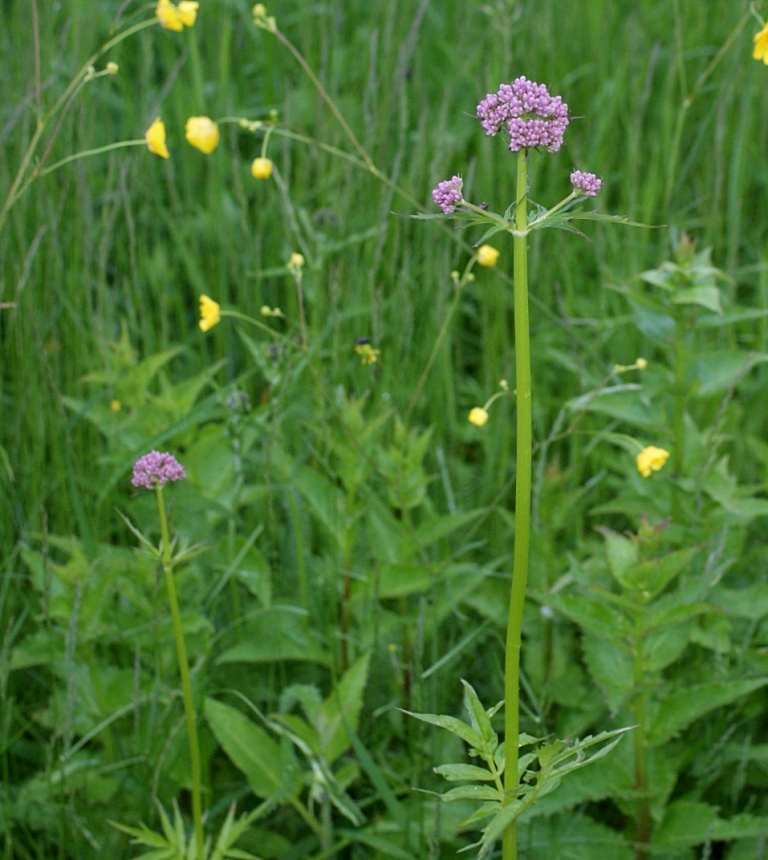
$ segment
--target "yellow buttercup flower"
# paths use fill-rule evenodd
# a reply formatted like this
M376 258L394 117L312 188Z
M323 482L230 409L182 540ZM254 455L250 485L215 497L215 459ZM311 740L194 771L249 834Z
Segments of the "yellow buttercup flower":
M180 17L179 12L175 5L169 0L159 0L155 12L160 24L163 28L178 32L182 32L184 24Z
M354 348L355 352L360 356L362 364L369 365L377 362L381 351L372 347L368 338L361 338L356 341Z
M199 3L192 0L182 0L178 5L178 16L184 26L191 27L195 24L199 7Z
M112 412L119 412L122 408L122 403L117 399L113 399L110 403L110 408Z
M491 267L495 265L499 257L500 252L492 246L485 244L480 247L477 252L477 260L479 265L486 267Z
M768 65L768 22L760 32L754 36L754 41L753 58L757 60L761 60L764 64Z
M200 329L205 332L217 324L220 320L220 305L209 297L205 295L200 295L200 312L201 318L199 322Z
M477 427L483 427L487 422L489 418L489 413L483 407L473 407L469 413L468 420Z
M259 179L267 179L272 175L273 165L272 160L264 157L257 157L252 163L251 168L251 172L254 178Z
M649 477L653 471L658 471L663 468L669 456L669 452L663 449L652 446L649 446L642 449L637 456L637 466L638 470L643 477Z
M158 117L150 126L145 133L145 139L150 152L164 158L169 158L169 152L166 145L166 130L162 119Z
M208 117L203 116L201 117L190 117L186 123L186 139L193 146L205 154L209 154L213 152L218 145L220 137L218 125Z

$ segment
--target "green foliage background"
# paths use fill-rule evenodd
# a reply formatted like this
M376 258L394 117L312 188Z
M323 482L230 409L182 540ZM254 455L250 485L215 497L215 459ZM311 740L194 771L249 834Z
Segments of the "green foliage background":
M494 270L476 270L435 358L428 364L454 295L450 272L465 267L473 238L438 223L411 221L415 206L401 192L317 145L271 136L274 179L256 182L248 170L262 140L230 122L209 158L184 143L184 123L190 115L263 119L274 109L282 126L348 152L350 142L294 59L275 39L253 27L249 3L203 0L198 25L180 35L150 28L108 54L121 71L87 84L59 128L46 162L111 142L139 138L158 114L167 125L172 159L164 162L138 147L77 161L33 183L0 232L0 467L2 783L4 858L47 857L131 856L123 838L104 823L154 817L153 796L167 804L187 787L173 660L152 567L133 553L134 540L115 508L153 531L153 504L128 486L132 462L152 447L177 451L191 478L174 490L173 521L182 536L212 547L181 579L201 698L235 688L266 711L289 712L305 696L292 685L318 686L324 700L343 668L371 653L372 691L353 722L372 758L356 802L410 830L403 856L451 856L462 843L453 832L439 848L430 805L399 819L375 775L395 785L399 804L453 748L392 710L459 710L459 677L470 677L486 703L498 699L505 599L513 525L507 512L514 476L513 400L498 400L482 433L465 416L514 375L510 317L511 242ZM598 410L591 402L579 431L552 443L539 463L533 583L537 604L561 581L601 583L611 569L594 526L637 530L645 513L658 523L671 511L669 484L642 482L629 450L587 435L612 431L669 447L673 432L671 361L663 321L626 301L640 274L669 259L683 230L710 251L724 307L751 312L685 333L690 372L685 424L690 440L683 476L693 479L727 454L720 490L694 494L672 527L675 546L700 547L692 575L730 576L718 610L680 639L689 661L658 664L672 690L713 677L755 678L766 673L765 487L768 482L766 376L768 288L764 204L768 190L768 68L751 59L751 38L760 26L746 4L647 0L305 3L285 1L268 9L320 79L380 171L427 209L436 182L460 172L468 198L503 209L514 195L514 159L471 118L479 98L522 73L564 96L574 117L561 152L532 159L532 197L549 206L568 193L571 169L595 171L605 182L595 207L657 228L589 226L589 242L555 230L530 238L536 438L552 435L565 404L597 388L616 363L650 361L641 392ZM7 190L36 125L36 104L51 105L87 57L139 6L110 1L58 4L39 2L39 94L30 3L4 3L0 31L0 188ZM622 718L616 669L565 601L557 635L534 607L527 622L530 727L580 733ZM678 798L704 830L710 808L766 815L764 733L768 704L759 688L676 747ZM226 319L205 336L197 327L200 292L253 317L265 303L298 319L296 292L285 262L301 251L311 355L306 362L269 347L263 336ZM606 846L626 830L626 806L592 808L618 789L605 775L604 792L573 789L573 818L537 818L528 831L530 857L538 843L603 826ZM219 726L205 735L216 821L232 799L250 803ZM261 835L249 849L278 858L324 856L284 809ZM732 860L758 855L758 825L721 836ZM672 787L657 798L673 857L698 857L662 813ZM351 838L339 837L337 856L401 856ZM382 352L379 364L362 367L352 347L364 335ZM224 403L234 389L247 391L254 410L239 418ZM608 705L591 693L602 677ZM242 664L231 648L256 648Z

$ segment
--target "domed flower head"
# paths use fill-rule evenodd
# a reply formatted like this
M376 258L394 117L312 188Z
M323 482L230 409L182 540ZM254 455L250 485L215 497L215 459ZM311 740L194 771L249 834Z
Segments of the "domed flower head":
M462 202L462 196L463 180L459 175L455 175L449 180L441 181L432 192L433 201L440 207L445 214L452 214L455 210L458 204Z
M768 65L768 22L760 32L754 36L754 41L753 58L757 60L761 60L764 64Z
M211 154L216 148L220 140L219 129L216 123L209 118L204 117L191 117L187 120L185 129L187 141L193 146L205 154Z
M489 418L489 414L486 409L479 407L473 407L468 416L469 422L478 427L484 426L487 422Z
M257 179L267 179L272 175L273 165L271 159L263 157L258 157L252 162L251 169L252 176Z
M555 152L562 146L565 129L569 123L568 108L559 96L551 97L546 86L529 81L524 75L509 84L502 84L496 94L489 94L477 105L477 116L488 135L497 135L501 130L510 136L509 150L516 151L526 148L544 146L551 152Z
M153 451L138 459L134 465L131 483L137 487L144 487L151 490L164 486L168 482L181 480L186 477L185 471L178 461L169 453Z
M483 244L477 251L477 261L480 266L489 267L493 267L498 260L500 253L496 248L487 244Z
M641 450L637 457L637 466L638 470L643 477L649 477L653 471L658 471L663 468L669 456L669 452L663 449L652 446L648 446Z
M595 197L602 187L602 180L598 178L595 174L574 170L570 176L571 183L576 191L585 196Z
M145 133L145 138L148 148L152 153L164 158L169 158L169 152L166 145L166 131L165 126L161 118L157 118L150 126Z
M221 316L219 304L206 295L200 295L200 312L201 318L199 322L199 326L202 331L206 332L218 323Z

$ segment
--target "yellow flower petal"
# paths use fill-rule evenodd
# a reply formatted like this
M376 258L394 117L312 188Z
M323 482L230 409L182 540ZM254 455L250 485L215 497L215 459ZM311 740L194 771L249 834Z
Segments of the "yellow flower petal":
M669 452L663 449L652 446L643 448L637 456L637 466L638 470L643 477L649 477L653 471L659 471L665 464L669 456Z
M182 0L178 5L178 16L184 26L188 27L192 27L195 23L199 7L199 2L193 2L193 0Z
M479 265L487 267L491 267L495 265L499 257L500 252L492 246L485 244L480 247L477 252L477 260Z
M201 331L206 332L220 321L220 305L209 297L205 295L200 295L200 312L201 318L199 324Z
M273 168L273 163L269 158L259 157L252 162L251 168L251 172L254 178L259 179L267 179L271 176Z
M159 0L155 12L160 24L163 28L178 32L182 32L184 24L175 5L169 0Z
M475 407L469 412L468 420L477 427L481 427L485 425L488 420L489 416L488 412L483 407Z
M152 153L164 158L169 158L169 152L166 145L166 133L165 126L161 118L158 117L150 126L145 133L145 138L148 148Z
M761 60L768 66L768 23L759 33L754 36L754 40L753 59Z
M205 154L209 154L215 150L219 142L220 137L218 125L208 117L190 117L186 123L186 139L193 146Z

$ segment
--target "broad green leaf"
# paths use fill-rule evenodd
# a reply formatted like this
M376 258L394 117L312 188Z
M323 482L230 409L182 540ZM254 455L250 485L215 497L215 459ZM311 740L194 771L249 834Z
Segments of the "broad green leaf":
M356 731L358 726L371 655L367 654L355 662L340 680L335 689L321 706L316 726L319 735L321 754L329 765L351 746L347 726Z
M239 630L243 639L240 643L224 651L218 658L217 663L246 662L244 663L264 663L285 660L301 660L326 665L330 665L330 658L327 652L307 628L305 614L293 607L283 606L273 606L254 614L249 622Z
M549 596L549 602L553 609L573 621L581 627L593 633L607 642L612 643L621 648L626 649L626 639L633 631L632 625L626 616L603 602L586 595L569 595L559 594Z
M616 713L633 688L632 659L626 649L621 649L590 632L583 632L582 645L585 660L590 676L600 689L611 712Z
M288 800L298 790L298 774L292 779L279 743L237 709L209 697L205 700L204 711L209 727L234 765L245 775L252 790L258 797Z
M683 305L697 305L720 314L722 313L722 308L720 298L720 291L716 286L710 285L703 285L682 289L677 291L670 297L670 301L674 304Z
M498 790L490 786L482 785L466 785L451 789L440 795L442 801L451 802L462 800L485 801L499 801L499 794Z
M698 845L711 839L711 828L718 816L718 809L705 803L680 800L673 802L668 806L663 820L654 831L653 842L661 845L682 847Z
M730 681L715 681L683 689L659 703L655 710L650 716L649 742L653 745L659 745L667 742L693 722L712 710L735 701L766 685L768 678L761 678L752 680Z
M698 547L692 547L668 553L667 555L640 563L625 572L624 578L629 585L625 586L642 592L647 599L652 599L659 595L664 589L690 562L698 552Z
M603 535L609 568L615 579L625 588L634 588L627 575L636 565L638 560L638 546L632 539L616 533L606 528L598 527L598 531Z

